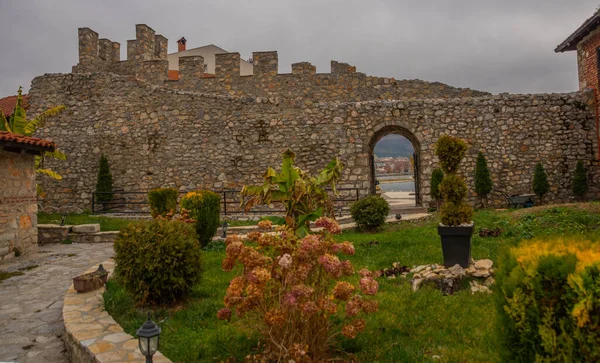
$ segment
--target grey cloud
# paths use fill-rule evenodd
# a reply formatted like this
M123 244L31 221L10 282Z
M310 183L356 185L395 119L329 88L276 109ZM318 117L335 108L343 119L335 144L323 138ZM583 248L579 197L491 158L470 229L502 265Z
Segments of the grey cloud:
M28 90L32 77L46 73L68 72L77 61L77 28L87 26L97 31L101 36L122 43L122 59L126 58L126 40L135 37L134 24L145 23L170 40L170 51L176 51L175 40L184 35L190 47L214 43L230 51L239 51L244 58L250 57L252 51L279 50L280 72L289 72L291 63L308 60L316 65L318 72L328 72L330 59L353 63L361 73L405 79L423 79L498 93L569 92L577 89L576 58L574 53L554 54L553 49L591 15L598 5L598 1L514 0L375 0L367 1L343 0L195 1L140 1L24 0L18 1L0 0L0 96L13 95L20 84Z

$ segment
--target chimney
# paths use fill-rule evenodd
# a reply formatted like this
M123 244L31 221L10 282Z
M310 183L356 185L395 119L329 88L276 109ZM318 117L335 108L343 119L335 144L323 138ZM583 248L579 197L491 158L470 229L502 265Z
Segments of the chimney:
M178 52L181 52L186 50L186 44L187 40L183 37L177 41L178 47Z

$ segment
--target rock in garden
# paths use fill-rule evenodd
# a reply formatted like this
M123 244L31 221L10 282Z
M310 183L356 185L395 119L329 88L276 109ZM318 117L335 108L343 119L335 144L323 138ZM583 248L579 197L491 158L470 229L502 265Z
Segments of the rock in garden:
M420 265L422 266L417 266L411 270L411 272L418 273L424 270L429 266L426 265Z
M466 274L464 269L458 264L455 264L455 265L451 267L448 270L454 275L463 277L461 276L464 276Z
M476 269L482 269L489 270L493 265L493 261L488 259L483 259L476 261L475 264L474 263Z
M476 270L472 275L472 276L477 277L486 277L490 276L490 274L488 270Z
M412 282L412 287L413 291L417 291L424 280L425 279L419 278L418 279L414 279Z
M84 224L80 225L77 225L72 227L72 231L75 233L95 233L100 232L100 224Z

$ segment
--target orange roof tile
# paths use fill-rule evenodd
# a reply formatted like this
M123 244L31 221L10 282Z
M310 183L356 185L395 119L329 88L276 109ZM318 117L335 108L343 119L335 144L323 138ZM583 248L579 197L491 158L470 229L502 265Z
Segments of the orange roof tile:
M168 70L168 80L178 80L179 78L179 71L177 70Z
M21 147L25 149L29 149L33 148L39 151L53 151L56 149L56 145L54 142L35 137L23 136L24 135L15 134L4 131L0 131L0 146L10 146L16 148Z
M0 108L6 117L10 116L13 112L16 104L17 98L16 94L15 96L10 96L3 98L0 99ZM26 94L24 95L23 96L23 106L26 110L28 107L29 97L30 96Z

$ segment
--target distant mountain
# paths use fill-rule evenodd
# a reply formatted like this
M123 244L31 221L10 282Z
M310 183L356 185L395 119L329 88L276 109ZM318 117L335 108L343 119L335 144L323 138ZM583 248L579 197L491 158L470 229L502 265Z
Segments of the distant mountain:
M374 150L374 154L378 157L397 157L399 156L408 157L412 155L414 151L414 149L412 145L408 139L400 135L395 134L391 134L382 138L376 145Z

